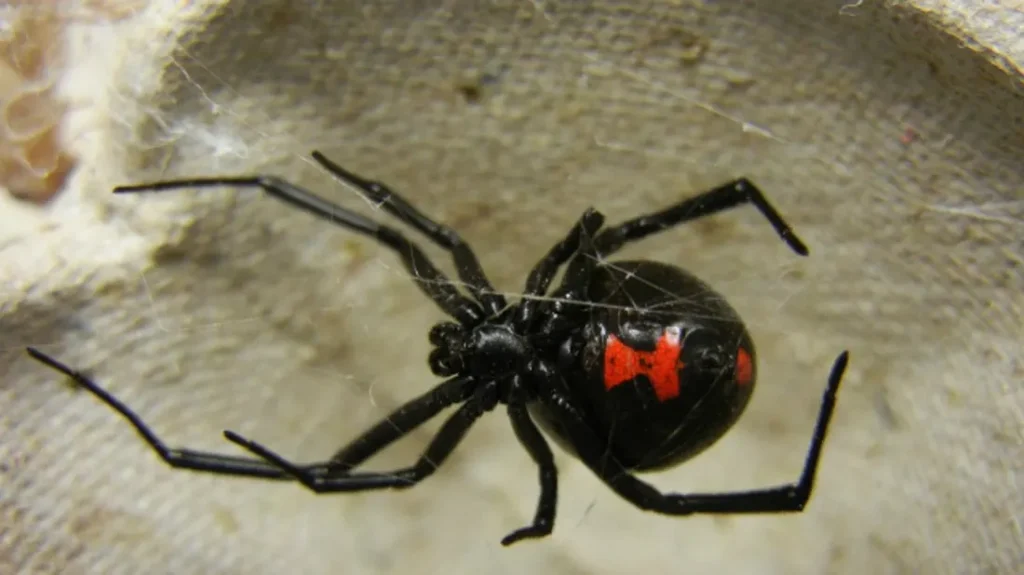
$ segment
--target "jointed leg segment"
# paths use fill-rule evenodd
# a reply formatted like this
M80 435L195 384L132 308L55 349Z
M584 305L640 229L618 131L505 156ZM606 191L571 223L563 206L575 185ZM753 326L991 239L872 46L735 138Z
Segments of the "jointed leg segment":
M534 266L528 277L522 299L513 319L513 325L518 333L525 333L530 327L538 309L541 309L541 301L536 297L545 295L558 270L577 253L583 238L592 238L604 222L604 216L595 210L589 208L581 217L562 240L555 244L543 258Z
M460 278L474 297L484 305L489 315L496 316L508 305L504 297L497 293L486 276L478 259L471 248L456 231L429 218L398 194L382 183L365 179L333 162L317 151L313 151L312 157L324 168L340 179L354 186L368 199L379 205L387 212L426 235L431 241L449 251L452 255Z
M770 223L781 238L793 251L800 255L808 255L808 249L756 186L744 177L720 186L696 196L687 198L674 205L660 211L638 217L602 231L595 241L596 248L602 257L607 257L627 243L640 240L654 234L693 220L705 217L749 203L758 209Z
M276 198L341 227L371 237L395 251L422 291L446 313L466 325L475 325L483 319L483 312L477 303L464 297L444 274L436 268L424 252L395 229L381 225L352 211L328 201L305 189L273 176L254 176L252 177L200 178L116 187L113 192L118 194L175 190L190 188L232 187L239 188L260 189Z
M169 448L156 434L133 410L82 373L76 371L34 348L28 348L28 352L33 358L66 375L125 418L148 445L150 445L160 458L172 467L220 474L261 478L292 480L292 476L285 472L279 467L261 459L224 455L187 449ZM324 465L302 466L309 473L316 476L322 475L326 469Z
M404 404L337 452L329 461L324 463L330 475L347 473L394 442L402 438L452 405L468 400L475 388L475 382L469 378L460 377L449 380L435 387L426 393Z
M334 493L410 487L428 477L447 459L464 437L474 422L484 413L493 407L496 402L493 392L494 383L480 386L474 393L444 424L420 458L413 466L389 472L354 472L320 475L309 473L301 466L292 463L280 455L260 444L245 438L231 431L225 431L225 437L229 440L285 471L311 490L317 493ZM331 462L314 464L318 467L329 467Z
M823 445L834 409L839 385L848 361L848 352L843 352L836 360L830 374L801 476L797 483L771 488L729 493L701 494L665 494L634 476L613 458L607 456L604 441L591 430L580 414L575 411L571 398L561 396L554 386L549 386L551 392L542 399L549 408L560 414L566 430L572 435L573 443L581 460L615 492L641 509L669 515L686 515L698 513L761 513L802 511L810 497Z

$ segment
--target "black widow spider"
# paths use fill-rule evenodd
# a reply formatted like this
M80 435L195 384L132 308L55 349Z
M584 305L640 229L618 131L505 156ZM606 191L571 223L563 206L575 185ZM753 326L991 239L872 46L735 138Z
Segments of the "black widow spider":
M704 282L677 267L645 260L609 262L605 259L625 244L687 222L748 203L759 209L791 249L803 256L809 252L759 190L747 179L738 179L670 207L602 230L603 216L590 208L532 269L521 300L512 306L491 286L471 248L454 231L430 219L382 183L364 179L314 152L313 158L336 177L356 187L362 195L452 254L460 280L472 297L462 295L417 246L394 229L376 223L274 176L203 178L118 187L115 193L229 186L258 189L342 227L371 237L394 250L424 293L455 321L440 322L429 331L431 371L447 380L405 404L322 463L296 465L262 445L225 430L226 438L259 457L250 458L168 447L137 414L87 376L30 347L31 356L75 380L126 419L169 466L229 475L297 480L318 494L409 487L428 477L443 463L479 416L504 403L517 438L539 468L540 494L533 523L504 536L503 545L551 534L556 514L557 473L552 452L533 419L537 420L558 443L588 466L608 487L639 508L663 514L801 512L810 498L819 459L849 353L841 353L831 371L802 473L797 483L743 492L698 494L665 494L630 473L673 467L710 446L735 423L750 399L757 373L754 345L736 312ZM459 404L414 465L391 472L356 472L354 468L450 406ZM563 281L549 294L548 289L561 265L567 264Z

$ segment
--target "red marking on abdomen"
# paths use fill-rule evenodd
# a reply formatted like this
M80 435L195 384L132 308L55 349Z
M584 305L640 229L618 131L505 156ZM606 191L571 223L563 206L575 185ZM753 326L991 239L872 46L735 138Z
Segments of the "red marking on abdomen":
M753 368L751 356L744 348L739 348L737 353L735 369L735 377L737 382L741 385L747 385L751 382L753 374Z
M621 384L632 380L640 375L646 376L652 386L659 401L665 401L677 397L680 393L679 370L683 369L684 365L681 360L682 345L678 331L666 330L659 339L653 351L643 351L634 349L625 344L614 335L609 335L606 344L604 358L604 384L607 391Z

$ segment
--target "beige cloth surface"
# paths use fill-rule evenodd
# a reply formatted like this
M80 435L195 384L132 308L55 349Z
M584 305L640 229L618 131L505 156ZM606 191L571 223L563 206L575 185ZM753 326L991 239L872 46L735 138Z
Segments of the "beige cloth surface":
M989 28L967 50L952 36L959 12L866 2L410 2L207 2L161 4L116 27L73 30L75 66L64 89L79 108L67 136L84 159L66 194L45 213L4 206L0 263L0 573L732 573L1011 573L1022 568L1022 394L1024 112L1016 41ZM174 472L158 461L117 416L22 354L24 344L34 344L91 373L145 416L169 443L236 453L219 435L231 428L305 461L326 456L371 422L436 382L425 367L427 329L441 314L417 291L391 253L258 194L226 190L138 197L110 196L111 186L161 177L261 172L278 173L378 219L386 217L310 164L313 148L360 173L386 181L472 242L497 286L514 295L533 262L591 205L618 222L742 174L758 183L811 247L811 258L794 257L750 208L651 238L622 254L684 265L722 291L745 317L760 351L760 385L746 416L717 446L683 467L648 478L666 491L746 489L789 481L798 474L830 361L843 348L853 353L814 497L806 513L792 516L664 518L639 512L603 488L579 463L559 453L561 502L553 537L503 550L497 540L532 517L537 490L536 473L499 410L481 422L441 472L412 491L318 498L295 486ZM436 424L372 461L378 470L408 463L423 448Z

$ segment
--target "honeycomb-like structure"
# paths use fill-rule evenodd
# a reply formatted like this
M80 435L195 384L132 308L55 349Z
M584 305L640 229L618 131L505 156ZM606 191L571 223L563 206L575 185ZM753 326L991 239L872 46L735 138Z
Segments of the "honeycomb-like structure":
M104 20L109 21L125 18L142 7L143 0L9 0L0 7L0 186L16 197L36 203L44 203L59 192L76 161L62 143L61 128L67 108L56 93L56 86L65 68L64 35L67 27L75 22Z

